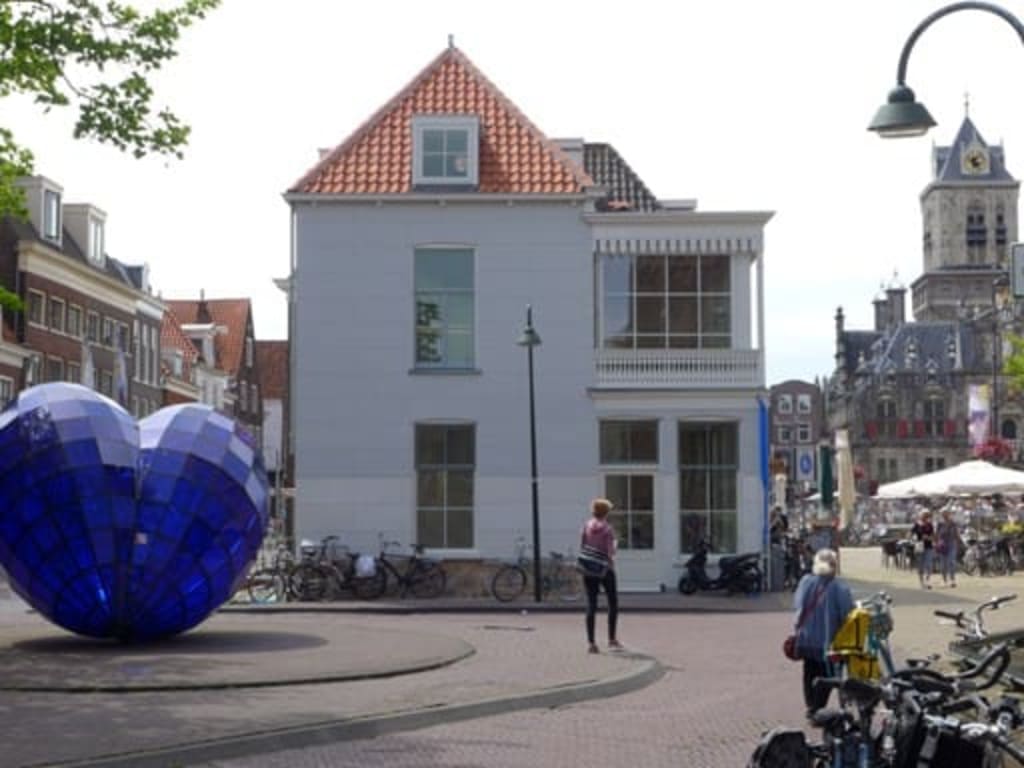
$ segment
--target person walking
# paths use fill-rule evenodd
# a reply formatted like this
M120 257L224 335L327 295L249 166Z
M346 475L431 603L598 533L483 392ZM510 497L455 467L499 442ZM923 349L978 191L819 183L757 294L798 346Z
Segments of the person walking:
M591 518L586 521L581 532L581 552L585 547L598 551L607 559L608 565L602 576L583 575L587 601L585 623L589 653L599 653L599 648L595 640L596 626L596 618L599 590L604 587L608 608L608 648L621 650L622 646L617 637L618 604L615 565L614 560L617 548L617 542L613 528L607 521L607 516L614 506L608 499L596 498L591 501Z
M830 676L829 649L836 633L842 626L854 603L851 592L847 584L837 576L838 557L835 551L825 548L817 551L814 557L811 573L804 576L797 587L794 599L794 631L798 656L803 662L803 694L808 718L827 704L830 690L816 690L813 684L816 678Z
M921 586L925 589L931 589L930 580L933 567L935 530L932 521L931 511L925 509L920 515L918 520L911 529L911 537L914 541L914 552Z
M954 520L952 512L949 508L942 511L942 519L936 527L935 538L935 551L938 556L940 569L944 584L950 587L956 587L956 575L958 564L958 558L962 541L958 526Z

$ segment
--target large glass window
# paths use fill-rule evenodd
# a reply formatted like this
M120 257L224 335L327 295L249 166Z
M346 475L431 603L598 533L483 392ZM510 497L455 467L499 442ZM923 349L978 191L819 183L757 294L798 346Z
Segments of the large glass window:
M923 402L924 427L925 435L932 437L941 437L944 433L945 411L945 404L943 400L935 398L929 398Z
M473 250L469 249L424 248L415 250L415 364L419 367L450 368L460 369L471 368L474 362L474 290Z
M474 539L473 510L475 462L475 429L474 425L418 424L415 428L415 462L417 477L417 543L425 547L463 549L472 548Z
M605 497L615 504L608 521L615 529L620 549L652 549L654 545L654 473L640 471L641 466L656 467L658 460L658 422L654 420L636 421L614 420L601 420L600 425L600 463L617 469L604 472ZM618 469L624 465L632 465L628 473Z
M680 423L679 428L680 495L680 551L684 553L692 552L700 538L708 539L713 552L735 552L737 548L737 483L738 461L738 426L734 423Z
M28 293L28 319L32 324L45 325L45 297L43 293L31 289Z
M65 329L65 301L54 297L50 297L48 304L49 325L52 330L62 333Z
M80 337L82 332L81 325L81 308L75 305L69 305L67 309L66 322L66 332L70 335L76 338Z
M605 255L600 258L602 299L601 303L600 344L603 348L649 349L690 348L728 348L731 344L730 257L726 255Z

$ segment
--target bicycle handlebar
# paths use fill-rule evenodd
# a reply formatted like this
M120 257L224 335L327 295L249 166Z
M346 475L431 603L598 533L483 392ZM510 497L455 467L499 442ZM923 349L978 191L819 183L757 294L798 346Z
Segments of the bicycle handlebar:
M1017 594L1007 594L1009 595L997 596L981 604L978 608L979 612L985 608L998 609L999 606L1005 603L1013 601L1017 598Z
M939 609L933 610L933 615L943 618L950 619L957 623L958 625L962 622L964 615L963 610L955 613Z

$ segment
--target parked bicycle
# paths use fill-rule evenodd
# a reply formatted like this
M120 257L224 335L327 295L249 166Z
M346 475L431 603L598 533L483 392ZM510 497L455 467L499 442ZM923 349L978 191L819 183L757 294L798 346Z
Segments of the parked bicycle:
M351 552L348 548L337 544L339 537L331 535L323 538L319 545L303 545L302 550L302 560L291 570L288 585L289 594L293 599L305 601L317 601L325 599L329 594L347 591L361 599L376 599L384 593L386 575L377 567L376 560L371 556Z
M508 602L519 598L525 593L528 583L532 583L533 560L528 555L528 548L524 537L518 537L515 544L516 558L514 562L502 565L493 576L491 583L491 592L499 602ZM541 586L542 596L555 595L560 599L567 601L578 600L582 593L580 577L575 568L571 551L568 555L553 551L541 562Z
M389 589L393 580L400 597L405 597L409 594L418 598L436 598L444 593L447 581L447 575L440 562L436 559L424 557L424 547L419 544L412 544L412 555L404 556L391 555L388 550L393 547L401 547L400 542L386 541L380 536L380 552L376 560L377 569L382 575L383 585L382 592Z
M249 574L246 583L246 590L251 602L261 604L283 602L288 598L291 574L295 566L295 558L290 549L283 545L278 545L270 564L256 569Z

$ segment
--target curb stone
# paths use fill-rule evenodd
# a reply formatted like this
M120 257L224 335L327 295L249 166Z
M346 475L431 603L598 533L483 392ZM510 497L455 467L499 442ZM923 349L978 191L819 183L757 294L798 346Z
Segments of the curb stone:
M379 736L529 709L552 708L629 693L648 686L659 680L668 670L656 659L645 655L628 653L623 655L640 660L639 669L610 679L577 682L515 696L454 705L430 705L409 711L387 712L205 741L161 749L118 754L65 762L36 764L36 768L169 768L322 745L335 742L374 738Z

